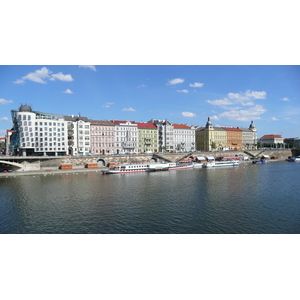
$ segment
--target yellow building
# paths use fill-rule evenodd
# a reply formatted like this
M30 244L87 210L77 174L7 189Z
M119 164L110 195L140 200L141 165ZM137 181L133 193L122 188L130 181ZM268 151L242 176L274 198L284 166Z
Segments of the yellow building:
M221 150L225 148L226 148L226 130L225 130L221 127L212 126L211 122L209 117L205 127L199 127L196 131L196 144L197 150L204 151Z
M147 152L157 152L158 146L158 131L156 126L152 123L135 123L138 127L138 152L142 153Z

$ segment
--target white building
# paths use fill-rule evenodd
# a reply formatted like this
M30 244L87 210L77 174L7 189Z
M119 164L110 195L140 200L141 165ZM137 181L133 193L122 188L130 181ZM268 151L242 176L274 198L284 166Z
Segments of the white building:
M137 153L138 151L138 126L136 123L128 121L119 121L113 120L113 122L115 126L115 153L117 154L132 153Z
M65 121L67 121L68 125L68 153L75 156L80 155L89 155L91 152L90 126L90 121L89 119L85 117L77 116L71 115L73 116L64 116Z
M29 105L21 105L19 110L11 110L13 125L10 147L10 151L11 155L27 156L32 155L49 155L54 156L67 154L68 145L67 138L67 124L62 115L33 111Z
M196 150L195 139L195 127L193 126L191 127L186 125L180 124L172 124L174 129L173 131L173 135L175 147L176 151L187 152L195 151Z
M152 123L156 125L158 129L158 151L160 152L164 152L166 151L171 152L175 151L174 136L174 128L172 124L167 120L150 119L149 123Z

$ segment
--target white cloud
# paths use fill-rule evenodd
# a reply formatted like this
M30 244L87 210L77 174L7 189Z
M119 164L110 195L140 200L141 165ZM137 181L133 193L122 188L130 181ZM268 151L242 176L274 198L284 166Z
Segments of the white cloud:
M207 100L205 101L213 105L221 106L234 104L235 103L227 98L222 98L224 99L214 100Z
M112 102L109 102L101 106L107 108L108 108L115 103Z
M175 78L173 79L168 81L167 85L173 85L181 83L183 83L185 80L181 78Z
M222 113L218 115L218 119L223 117L230 120L245 121L249 121L257 119L260 119L259 115L263 114L266 110L260 105L255 105L254 100L261 99L266 99L267 92L263 91L256 91L246 90L245 92L235 93L228 93L226 97L222 99L212 100L206 100L206 102L219 107L228 111ZM245 106L253 106L248 109L240 109L243 108L238 105Z
M121 111L132 111L132 112L136 111L136 110L130 107L131 108L125 108Z
M11 100L5 100L4 98L0 98L0 105L5 105L6 104L13 103L13 101Z
M96 67L93 65L81 65L78 67L88 68L94 71L96 71Z
M219 117L223 117L229 120L244 121L249 121L253 120L260 119L260 115L266 112L266 109L262 107L264 106L258 105L257 105L253 107L248 109L249 110L232 110L224 112L219 115Z
M74 93L69 89L66 89L63 93L72 94Z
M191 112L182 112L182 115L185 117L196 117L196 114Z
M70 74L65 75L61 72L60 72L56 74L52 74L50 80L54 81L55 80L67 81L69 82L74 80Z
M188 85L191 87L203 87L204 83L194 82L196 83L190 84Z
M211 120L219 120L219 117L215 115L215 116L210 117Z
M52 71L45 67L42 67L42 68L33 72L29 73L21 78L22 79L18 79L12 83L20 84L24 84L26 80L34 81L33 82L45 84L48 78L53 81L57 79L57 80L66 81L72 81L74 80L70 74L65 75L61 72L60 72L56 74L52 74Z
M285 101L287 102L291 100L287 97L285 97L280 100Z
M276 121L278 120L276 117L272 117L271 120Z
M185 89L181 90L177 90L177 92L182 93L188 93L189 91Z
M1 119L0 117L0 121L8 121L10 120L6 117L2 117Z
M34 82L41 83L45 84L47 82L43 80L49 77L51 73L51 71L45 67L44 67L39 70L37 70L34 72L32 72L24 76L20 79L18 79L12 83L15 83L20 84L25 83L25 80L29 80Z

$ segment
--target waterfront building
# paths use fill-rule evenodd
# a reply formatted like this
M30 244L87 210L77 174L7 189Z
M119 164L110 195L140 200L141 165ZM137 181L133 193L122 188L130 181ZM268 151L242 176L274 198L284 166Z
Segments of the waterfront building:
M23 156L36 155L66 155L68 147L67 138L67 124L62 115L35 111L33 111L30 105L21 105L18 110L11 110L13 125L12 132L10 140L9 151L11 155Z
M90 135L90 122L87 117L77 116L72 115L70 116L64 116L64 120L68 123L68 154L73 155L89 155L91 150Z
M132 153L137 153L138 151L138 127L136 123L132 121L133 122L127 121L120 121L114 120L112 121L115 126L115 153L117 154Z
M242 131L242 148L245 149L250 150L257 149L257 130L252 120L248 128L245 128L239 127Z
M172 125L174 129L173 131L174 143L176 151L187 152L194 151L196 150L195 139L195 127L193 126L189 126L181 124L172 124Z
M229 150L238 150L242 149L242 130L238 128L234 127L221 127L226 130L226 148Z
M295 147L300 148L300 137L297 137L293 138L285 138L284 140L284 144L287 146L285 147L291 148Z
M141 153L148 152L157 152L158 150L158 130L156 126L152 123L138 123L137 121L138 131L138 152L143 152Z
M205 126L206 127L198 127L195 132L196 144L196 149L202 151L223 150L225 150L227 145L227 133L225 129L221 127L217 126L213 126L210 120L210 118L208 118L208 120Z
M280 147L284 147L284 142L282 137L280 136L282 135L268 134L270 135L265 135L260 138L259 141L261 145L261 147L273 147L275 148Z
M152 119L148 122L156 125L158 129L158 148L159 152L163 152L168 151L166 152L171 152L175 151L174 136L174 128L172 124L167 120Z
M115 152L115 126L113 122L112 121L90 120L91 128L91 153L92 155L109 154L114 154Z

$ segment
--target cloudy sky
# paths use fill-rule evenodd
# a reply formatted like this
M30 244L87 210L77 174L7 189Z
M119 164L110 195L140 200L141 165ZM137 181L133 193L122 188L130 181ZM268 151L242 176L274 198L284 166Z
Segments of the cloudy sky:
M204 126L209 116L214 125L248 127L252 119L256 125L260 136L267 134L281 134L285 137L291 137L300 136L300 83L300 66L268 66L238 65L230 66L157 65L25 65L1 65L0 70L0 80L2 86L0 92L0 130L2 136L12 125L10 110L17 109L22 104L30 104L34 110L67 115L81 115L92 119L105 120L117 119L122 120L148 121L152 118L167 119L171 122L200 126Z

